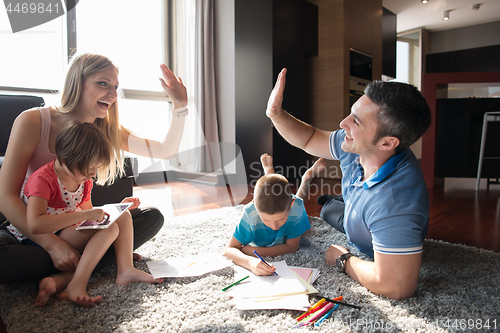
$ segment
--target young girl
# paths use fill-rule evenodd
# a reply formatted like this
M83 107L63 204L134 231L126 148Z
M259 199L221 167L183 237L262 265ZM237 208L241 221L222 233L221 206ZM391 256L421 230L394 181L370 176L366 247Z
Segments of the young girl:
M24 199L27 203L27 223L31 234L55 233L82 254L73 277L64 291L59 295L58 300L67 299L83 307L89 307L93 304L100 304L102 296L90 297L86 291L89 278L94 269L111 244L115 247L118 271L116 281L119 285L135 282L147 282L154 283L163 282L163 279L154 279L150 274L136 269L133 265L133 251L132 218L128 212L124 213L116 222L106 229L94 230L74 230L78 225L87 220L103 221L104 213L102 209L93 209L91 202L92 177L95 177L99 169L109 168L111 145L100 130L92 123L70 123L58 134L55 145L57 159L43 166L31 175L24 189ZM8 227L23 244L38 245L18 232L12 225ZM42 293L37 296L37 305L44 305L51 293ZM129 198L124 200L132 203L131 209L138 208L139 199Z

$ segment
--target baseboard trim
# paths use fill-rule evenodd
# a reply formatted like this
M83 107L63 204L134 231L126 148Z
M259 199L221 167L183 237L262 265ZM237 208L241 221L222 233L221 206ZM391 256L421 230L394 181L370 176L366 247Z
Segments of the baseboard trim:
M164 181L166 182L171 181L182 181L195 182L209 185L222 186L233 184L239 184L240 182L239 177L235 173L227 174L222 174L221 172L211 173L193 172L178 170L170 170L168 171L160 171L156 172L142 173L134 177L134 184L138 186L144 185L148 185Z

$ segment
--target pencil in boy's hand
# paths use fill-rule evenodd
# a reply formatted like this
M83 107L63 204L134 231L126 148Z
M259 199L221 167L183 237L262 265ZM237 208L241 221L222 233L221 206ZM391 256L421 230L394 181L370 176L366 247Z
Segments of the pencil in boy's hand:
M230 285L223 288L222 291L226 291L227 290L233 286L240 283L241 282L246 279L250 277L248 276L245 277L231 284Z
M253 253L261 260L269 267L273 267L267 263L254 249ZM277 275L276 271L273 272L277 277L278 273Z

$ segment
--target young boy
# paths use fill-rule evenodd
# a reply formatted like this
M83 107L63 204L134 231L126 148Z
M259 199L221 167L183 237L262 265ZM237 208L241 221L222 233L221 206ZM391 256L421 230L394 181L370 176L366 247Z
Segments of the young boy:
M257 275L272 275L276 268L268 266L254 255L253 250L262 256L275 256L287 253L293 253L297 251L302 234L310 228L310 224L303 202L307 197L309 185L312 179L325 169L326 165L323 159L318 159L312 167L308 169L302 177L300 186L295 196L291 193L289 184L285 177L274 173L272 157L267 154L262 154L261 161L265 175L258 179L254 189L254 200L244 207L241 219L227 245L224 255L235 263L250 270Z

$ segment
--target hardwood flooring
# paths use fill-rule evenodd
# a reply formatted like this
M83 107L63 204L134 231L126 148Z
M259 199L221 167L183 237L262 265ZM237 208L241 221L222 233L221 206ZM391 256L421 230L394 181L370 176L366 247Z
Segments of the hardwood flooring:
M438 240L469 245L484 249L500 252L500 185L491 185L487 191L484 179L479 191L475 191L475 179L446 179L445 186L429 189L430 207L430 221L428 238ZM134 192L141 200L144 206L155 206L161 208L168 225L168 219L174 216L188 214L210 209L215 209L238 204L244 204L249 202L253 199L252 188L246 185L241 185L230 188L216 186L192 182L172 182L168 184L152 185L136 188ZM321 208L315 201L322 192L340 196L340 181L321 179L315 179L310 190L310 195L305 204L308 214L312 216L319 216ZM0 317L0 333L6 333L5 327Z
M479 191L475 191L475 179L446 179L445 186L429 189L430 209L430 221L428 238L463 244L500 252L500 185L491 185L488 191L484 180L483 180ZM167 219L174 216L197 212L208 209L213 209L240 203L245 204L252 200L252 187L245 185L236 186L232 188L232 200L226 188L191 182L175 182L165 185L161 191L167 191L169 197L166 205L161 192L153 197L160 200L151 204L160 208ZM319 216L321 208L316 202L317 197L324 193L340 195L340 182L336 180L320 179L315 179L311 185L309 198L305 202L306 210L310 216ZM152 191L143 191L151 188L147 186L143 188L137 188L135 192L145 204L151 202L151 198L141 195Z
M490 189L486 190L485 180L483 180L479 191L475 191L475 179L446 179L445 186L436 188L429 191L430 205L430 221L428 238L455 243L459 243L495 251L500 253L500 185L490 185Z

